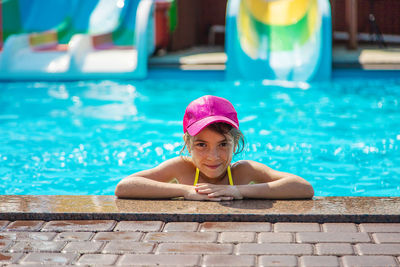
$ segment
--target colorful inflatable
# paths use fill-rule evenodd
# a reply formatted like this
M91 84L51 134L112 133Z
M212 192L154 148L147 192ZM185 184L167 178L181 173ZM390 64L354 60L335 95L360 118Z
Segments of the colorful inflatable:
M325 80L330 78L331 70L331 21L330 8L328 0L230 0L228 3L226 23L226 51L228 59L226 69L228 79L261 79L303 81Z
M31 79L54 80L128 78L144 78L147 74L147 59L154 49L153 0L60 0L54 1L32 0L6 0L0 2L0 79L7 80L20 79Z

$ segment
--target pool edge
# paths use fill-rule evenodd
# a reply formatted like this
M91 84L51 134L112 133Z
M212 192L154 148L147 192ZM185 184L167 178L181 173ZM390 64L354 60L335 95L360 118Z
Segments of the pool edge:
M316 197L311 200L244 200L224 202L205 202L174 200L137 200L119 199L112 196L70 196L62 195L58 196L10 195L0 195L0 220L118 220L157 220L166 222L189 221L195 222L214 221L260 222L264 221L273 222L312 222L325 223L329 222L358 223L400 223L400 197Z

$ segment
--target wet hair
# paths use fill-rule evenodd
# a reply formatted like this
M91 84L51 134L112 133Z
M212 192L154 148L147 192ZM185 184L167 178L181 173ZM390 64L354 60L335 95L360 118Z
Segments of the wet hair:
M238 129L235 128L231 125L226 123L220 122L216 122L205 127L215 132L225 136L228 134L232 136L234 144L235 152L234 150L234 155L236 155L240 153L244 150L245 145L245 141L243 133ZM192 145L194 136L191 136L187 131L184 135L184 139L185 143L180 152L181 156L185 150L186 147Z

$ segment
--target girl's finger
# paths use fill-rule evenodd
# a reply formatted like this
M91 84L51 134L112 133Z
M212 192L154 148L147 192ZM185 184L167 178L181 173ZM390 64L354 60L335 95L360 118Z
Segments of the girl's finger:
M209 196L208 200L211 201L213 201L218 202L222 200L222 198L215 198L217 197L210 198Z
M197 189L196 191L201 194L208 194L213 192L212 189L206 188L208 189Z
M205 185L201 185L197 186L196 184L196 189L203 189L212 188L212 187L206 184Z
M208 197L217 197L221 195L217 192L210 192L212 193L208 193Z
M223 196L225 197L227 196L224 191L214 191L216 192L212 192L207 195L210 197L219 197ZM228 197L230 197L229 195Z

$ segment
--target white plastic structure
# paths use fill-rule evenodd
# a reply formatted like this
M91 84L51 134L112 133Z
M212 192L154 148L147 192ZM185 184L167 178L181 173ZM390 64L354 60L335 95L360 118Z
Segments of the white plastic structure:
M94 0L93 9L87 8L85 12L81 12L71 19L79 21L85 20L88 28L86 33L79 33L73 34L68 43L62 46L56 44L47 49L36 49L32 44L33 34L18 34L12 35L5 41L3 49L0 55L0 80L71 80L94 79L111 79L118 78L139 79L147 77L147 65L148 57L154 50L154 9L152 0ZM128 45L119 45L116 35L117 31L126 38L127 34L132 43ZM82 11L91 1L78 1ZM48 32L35 34L38 35L52 35ZM57 34L53 33L55 39L57 43ZM44 5L47 1L40 1Z

